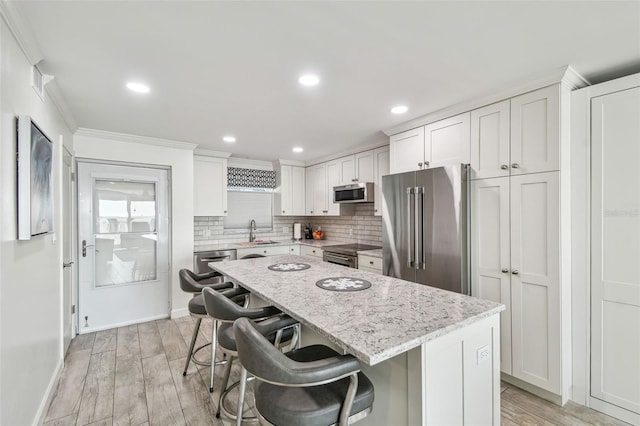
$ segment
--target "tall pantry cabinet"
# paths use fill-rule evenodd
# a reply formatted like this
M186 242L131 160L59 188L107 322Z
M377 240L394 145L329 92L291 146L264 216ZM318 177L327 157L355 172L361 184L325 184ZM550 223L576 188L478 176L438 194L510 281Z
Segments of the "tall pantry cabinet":
M506 304L507 310L501 315L501 369L505 380L529 389L562 405L568 400L571 381L570 353L570 253L569 166L569 155L568 124L570 88L556 84L471 111L471 251L472 255L471 268L472 295Z

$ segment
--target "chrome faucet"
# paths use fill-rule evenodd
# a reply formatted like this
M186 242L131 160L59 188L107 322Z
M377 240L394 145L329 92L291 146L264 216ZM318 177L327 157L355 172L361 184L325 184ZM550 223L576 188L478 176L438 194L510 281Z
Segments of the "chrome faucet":
M253 218L250 222L250 229L249 242L254 242L256 238L255 232L256 230L256 223L254 219Z

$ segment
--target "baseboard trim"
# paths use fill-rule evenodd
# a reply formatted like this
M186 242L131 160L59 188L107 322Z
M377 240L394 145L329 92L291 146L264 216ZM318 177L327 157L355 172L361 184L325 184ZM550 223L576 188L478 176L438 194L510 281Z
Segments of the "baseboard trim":
M182 308L178 309L175 309L171 311L171 316L170 314L171 319L187 316L189 315L189 313L188 308Z
M593 397L589 397L589 404L590 408L621 420L631 424L640 425L640 414L636 413Z
M61 358L58 363L53 374L45 392L45 394L39 406L34 419L33 425L43 425L45 417L47 413L47 410L52 400L63 370L64 366L64 358Z
M117 328L125 326L147 322L156 320L170 318L166 313L161 315L153 316L114 324L106 326L94 327L81 327L78 334L84 334L104 330Z
M522 389L541 398L549 401L559 406L563 406L562 401L562 396L558 395L546 390L509 375L501 372L501 380L512 385Z

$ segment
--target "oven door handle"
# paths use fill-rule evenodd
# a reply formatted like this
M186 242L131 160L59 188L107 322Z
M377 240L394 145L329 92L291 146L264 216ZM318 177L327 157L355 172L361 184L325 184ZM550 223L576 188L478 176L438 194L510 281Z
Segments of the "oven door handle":
M352 259L351 258L342 256L340 256L328 253L325 250L325 257L334 259L341 260L348 262Z

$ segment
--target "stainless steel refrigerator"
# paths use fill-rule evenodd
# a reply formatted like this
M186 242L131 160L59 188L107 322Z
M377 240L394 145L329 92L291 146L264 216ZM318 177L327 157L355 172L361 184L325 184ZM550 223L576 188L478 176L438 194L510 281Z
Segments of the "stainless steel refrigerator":
M386 275L469 295L469 277L467 235L468 226L467 221L468 191L467 169L465 165L452 165L386 176L382 177L383 241L383 272Z

